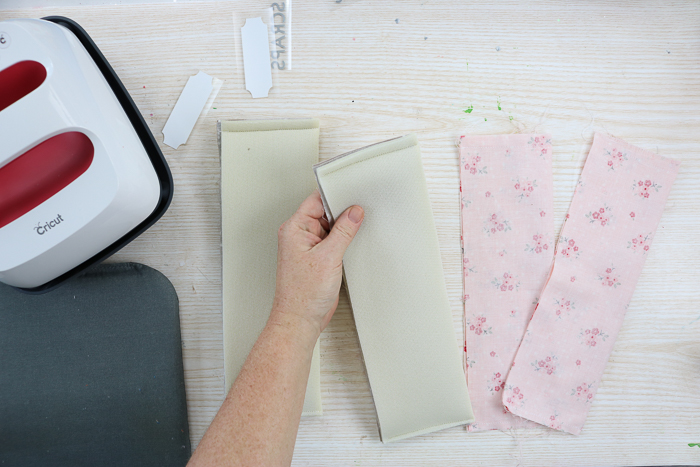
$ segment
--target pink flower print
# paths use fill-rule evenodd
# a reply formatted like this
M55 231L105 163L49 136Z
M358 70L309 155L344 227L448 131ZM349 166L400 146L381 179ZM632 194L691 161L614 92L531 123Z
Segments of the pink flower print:
M580 366L581 364L581 360L576 360L576 362L575 362L577 366Z
M540 215L541 217L545 217L546 216L546 212L544 211L540 211Z
M495 351L491 351L490 354L491 357L495 357L496 356L496 352Z
M475 267L469 265L470 260L468 258L464 258L463 261L463 270L465 277L469 276L469 273L476 273L476 271Z
M546 250L548 250L548 243L544 239L544 235L540 234L536 234L532 236L533 240L532 246L530 243L526 244L525 251L533 252L537 254L541 253Z
M549 427L556 430L561 430L563 425L563 423L562 422L558 420L559 414L555 413L555 414L550 416L550 422Z
M606 205L604 206L592 211L585 215L589 220L590 223L599 223L602 227L606 226L610 221L612 217L611 211L612 209Z
M570 280L572 283L575 282L576 278L575 276L571 276Z
M602 341L604 342L609 336L597 328L581 330L580 335L581 343L591 348L596 347L598 343Z
M641 234L634 238L628 242L628 249L631 249L633 252L642 251L644 255L649 249L649 245L650 241L651 233L645 236Z
M462 204L462 208L466 209L472 202L471 200L467 200L463 195L461 198Z
M643 198L648 198L652 192L657 192L662 187L651 180L640 180L635 182L632 186L632 190L639 196Z
M556 372L556 364L557 356L551 355L539 360L536 360L533 362L531 364L538 373L541 370L550 376Z
M559 253L562 257L569 258L579 258L579 248L576 244L575 240L570 238L565 237L561 237L559 241L560 247Z
M516 405L521 407L524 403L524 394L519 387L513 387L510 385L504 387L504 395L505 405L512 407Z
M486 319L483 315L467 321L467 325L469 326L469 330L474 332L477 335L483 335L481 334L487 335L492 333L492 327L486 327Z
M517 193L516 197L520 201L526 198L529 198L532 193L537 186L536 180L530 181L528 178L521 182L519 178L513 182L515 182L514 187Z
M514 308L512 311L511 309L509 316L512 317L516 317L517 313L517 312Z
M635 215L635 213L634 212L630 212L630 216L634 221Z
M621 285L619 278L619 274L614 273L615 269L614 267L608 267L603 274L598 274L597 278L601 283L604 286L615 288Z
M506 232L511 230L508 220L500 219L498 215L494 212L489 218L484 221L484 225L483 229L485 233L489 236L498 232Z
M627 160L627 154L620 151L614 148L611 150L604 150L607 157L607 165L609 170L613 170L621 166L623 162Z
M577 401L583 401L588 404L593 398L593 392L592 388L594 383L588 384L584 382L582 384L577 386L576 388L572 388L570 395L576 398Z
M570 300L566 298L562 298L559 300L555 299L555 313L558 318L561 319L562 315L569 314L573 308L575 310L575 303Z
M464 157L462 159L462 163L466 171L473 175L480 174L487 174L487 166L480 166L481 158L478 154L473 155L469 153Z
M504 292L509 291L518 290L521 283L508 272L505 272L501 278L497 277L490 282L497 288Z
M485 194L485 198L486 196L487 198L491 196L490 190L489 192L488 190Z
M532 137L528 143L529 146L534 153L544 158L550 152L551 148L551 140L542 135L534 137Z
M489 380L487 380L487 387L493 396L494 395L504 389L505 385L505 378L501 376L500 372L498 372L493 374L493 377Z

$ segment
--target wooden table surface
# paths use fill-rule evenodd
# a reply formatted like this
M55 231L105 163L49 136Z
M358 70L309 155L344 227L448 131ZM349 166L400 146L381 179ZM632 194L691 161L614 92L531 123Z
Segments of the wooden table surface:
M649 257L582 434L578 437L544 428L524 431L469 433L460 427L387 445L379 442L374 409L350 309L343 291L338 311L321 339L323 417L302 419L295 451L294 465L583 465L700 465L700 438L700 233L700 3L659 1L513 2L295 0L293 7L293 69L278 74L268 99L254 99L245 91L232 15L269 6L265 1L233 1L0 11L0 19L60 14L77 20L88 31L124 82L166 155L176 183L173 203L163 219L111 260L143 262L165 273L179 293L186 385L193 446L198 444L224 397L221 301L220 167L215 122L220 119L320 117L322 159L378 141L416 131L419 136L453 313L456 344L462 340L461 264L459 240L458 160L455 142L461 134L498 134L535 131L553 134L556 229L560 227L595 131L605 132L652 151L683 161ZM187 144L175 151L162 144L162 128L188 77L201 70L226 81L210 111L200 118Z

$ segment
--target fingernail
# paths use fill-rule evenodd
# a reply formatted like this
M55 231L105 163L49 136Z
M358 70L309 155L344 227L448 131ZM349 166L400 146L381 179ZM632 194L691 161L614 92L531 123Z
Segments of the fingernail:
M362 208L358 206L353 206L355 207L352 207L348 214L349 219L354 223L356 224L361 222L364 216L364 212Z

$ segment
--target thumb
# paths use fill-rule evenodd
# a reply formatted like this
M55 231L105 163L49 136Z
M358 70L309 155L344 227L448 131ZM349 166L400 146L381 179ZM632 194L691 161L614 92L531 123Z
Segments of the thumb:
M323 241L324 247L329 249L340 262L345 252L357 233L364 218L364 210L359 206L352 206L345 211L341 215L336 221L328 235Z

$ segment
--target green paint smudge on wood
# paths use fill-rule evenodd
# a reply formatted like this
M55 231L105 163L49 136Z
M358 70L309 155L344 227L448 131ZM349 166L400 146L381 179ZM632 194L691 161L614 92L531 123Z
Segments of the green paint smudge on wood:
M487 118L483 119L486 121L487 121Z
M497 107L499 111L502 110L500 103L500 97L498 97L497 100Z
M464 109L464 113L468 113L468 114L472 112L473 110L473 105L471 105L466 109Z
M700 443L688 443L689 447L693 447L695 446L700 447Z
M509 116L509 120L512 121L513 121L513 116L511 116L513 115Z

